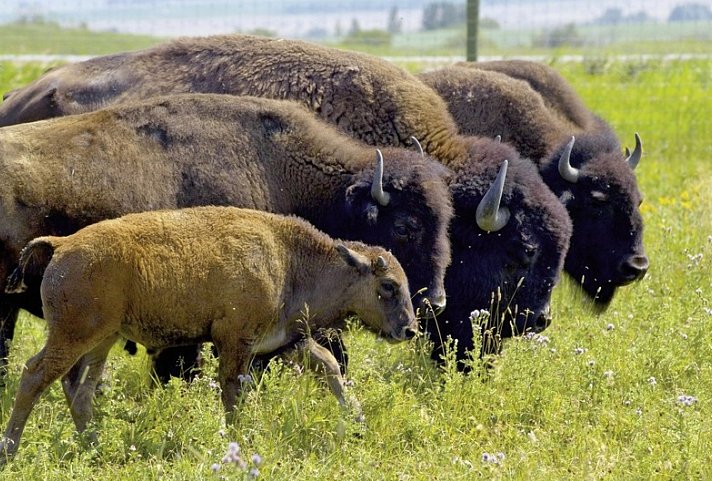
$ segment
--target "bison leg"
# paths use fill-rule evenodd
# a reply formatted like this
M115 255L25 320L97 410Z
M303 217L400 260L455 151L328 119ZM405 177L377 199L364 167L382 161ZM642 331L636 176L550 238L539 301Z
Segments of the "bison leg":
M118 336L110 336L81 358L62 379L62 384L67 402L76 427L78 432L83 432L92 417L92 401L97 385L101 378L106 359L111 348Z
M199 361L201 349L201 345L196 345L180 346L163 349L152 357L153 365L153 369L157 377L162 384L168 383L171 377L179 377L189 382L193 380L199 371Z
M348 355L346 347L341 336L341 332L333 329L317 329L312 334L313 339L321 346L327 349L333 356L338 363L341 375L345 375L348 367Z
M10 418L4 436L0 442L0 463L4 462L17 451L22 434L31 410L39 397L51 383L58 379L67 372L83 353L76 345L64 345L60 342L54 342L51 331L48 341L44 348L27 362L23 371Z
M17 316L20 308L9 304L5 295L0 298L0 382L0 386L4 385L7 374L7 367L11 340L13 339Z
M344 378L342 376L339 363L330 350L324 347L311 338L307 338L302 342L297 345L297 349L292 353L307 362L307 367L323 376L329 388L338 400L339 404L345 408L351 409L356 414L355 419L359 422L364 422L365 420L359 401L352 395L346 395L347 390Z
M248 372L250 356L247 343L237 349L231 349L216 342L217 349L220 354L218 372L219 382L222 390L221 397L226 413L226 420L228 424L234 424L235 410L238 398L241 392L241 386L240 375L245 376Z
M228 424L233 424L237 401L241 391L240 377L248 374L251 354L250 341L246 338L241 336L241 332L235 328L236 323L232 319L226 318L213 323L211 330L211 337L219 355L218 376L222 392L221 397L226 413L226 420Z

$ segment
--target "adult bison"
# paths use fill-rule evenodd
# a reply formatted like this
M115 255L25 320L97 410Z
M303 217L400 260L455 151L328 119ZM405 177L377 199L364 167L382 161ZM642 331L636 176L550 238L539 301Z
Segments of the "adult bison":
M343 131L372 145L412 146L412 137L417 138L425 151L455 172L449 188L456 197L455 211L463 213L453 219L452 232L467 233L462 244L451 254L468 264L466 270L455 270L448 283L459 286L462 295L447 298L454 316L477 309L490 309L495 298L502 315L491 318L505 336L548 325L550 289L538 289L557 279L570 233L570 223L564 211L535 172L518 173L524 168L515 149L488 139L461 136L445 105L435 92L409 73L379 58L302 42L235 35L181 39L141 51L103 57L55 69L32 84L11 94L0 107L0 122L12 122L84 112L108 104L125 102L161 94L187 92L210 92L296 100ZM510 162L501 206L510 213L506 222L491 209L480 209L480 222L476 221L477 207L493 185L504 159ZM472 327L456 336L463 344L472 342ZM466 319L451 318L447 312L439 316L441 323L458 323ZM506 287L520 284L525 277L526 284L518 289ZM539 195L526 197L535 190Z
M115 106L87 114L0 128L0 234L0 287L4 287L6 275L15 267L20 249L32 238L43 235L65 235L91 223L132 212L202 205L230 205L301 216L333 236L383 246L400 258L414 290L427 289L423 303L444 306L443 276L451 258L447 230L452 213L450 194L442 178L444 167L407 148L384 148L379 163L374 148L345 136L295 103L267 99L200 94L155 98L144 102ZM37 315L42 315L37 287L30 284L27 293L0 297L6 339L10 339L18 308L22 307ZM2 341L0 357L5 361L7 345Z
M545 182L567 208L575 226L564 268L582 287L599 311L608 306L618 288L640 279L646 274L649 264L643 245L643 222L638 208L642 200L633 170L641 158L642 146L636 133L636 146L632 154L623 155L619 142L612 130L603 120L587 109L568 83L550 67L526 61L499 61L495 62L470 63L423 73L419 77L441 95L463 134L474 135L499 135L536 163Z

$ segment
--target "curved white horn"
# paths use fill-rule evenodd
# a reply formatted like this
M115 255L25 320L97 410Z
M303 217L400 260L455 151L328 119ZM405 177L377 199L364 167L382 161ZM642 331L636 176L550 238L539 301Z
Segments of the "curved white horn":
M570 157L573 146L576 138L572 136L570 141L566 146L559 160L558 165L558 169L560 174L562 178L569 182L573 183L577 182L580 174L579 170L571 166L570 161Z
M384 191L382 181L383 183L383 156L380 150L376 149L377 154L376 161L376 165L374 173L374 177L371 188L371 196L377 203L384 207L388 205L390 201L390 194Z
M640 137L636 131L635 136L636 144L632 154L627 155L626 161L630 167L634 170L638 164L641 159L642 155L642 143Z
M483 197L478 206L476 212L476 221L478 226L483 230L487 232L494 232L503 228L508 222L510 215L509 210L505 207L500 207L508 165L508 161L504 160L501 166L498 174L491 187Z
M502 136L500 135L496 135L495 138L495 140L497 143L501 143Z
M415 136L411 136L412 141L413 141L416 146L422 157L425 157L425 154L421 144Z

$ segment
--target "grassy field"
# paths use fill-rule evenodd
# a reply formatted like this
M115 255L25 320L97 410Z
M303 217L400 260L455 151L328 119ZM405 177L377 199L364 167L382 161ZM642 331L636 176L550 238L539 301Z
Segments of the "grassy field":
M358 426L314 377L281 364L246 389L236 426L225 426L214 376L217 362L209 360L205 375L190 386L176 379L164 388L154 388L148 378L145 352L132 358L116 346L107 368L108 389L97 399L95 423L101 444L91 447L75 432L59 384L41 398L30 418L18 457L0 473L0 478L18 480L133 480L137 479L206 480L251 478L252 454L260 455L259 478L273 480L464 480L479 479L546 480L593 479L628 480L712 479L712 235L712 129L710 125L712 66L704 61L619 63L601 59L579 63L553 63L570 80L591 108L610 121L624 142L632 145L634 131L641 133L645 154L636 172L644 196L645 240L652 267L644 281L623 289L606 313L596 317L581 306L579 292L566 280L554 291L554 324L538 338L510 340L490 372L478 366L470 376L433 367L424 342L396 345L381 342L354 324L345 338L351 353L352 390L363 403L368 425ZM8 386L0 394L0 424L6 424L23 363L44 345L44 322L22 315L13 345ZM23 84L41 72L44 67L0 65L0 92ZM220 463L230 442L238 442L247 466Z
M28 23L24 24L10 24L0 25L0 54L46 54L89 55L104 54L145 48L164 40L158 37L122 34L106 32L95 32L85 29L66 29L52 23Z
M575 26L576 37L583 43L579 46L563 45L567 54L586 55L616 54L623 55L692 53L712 55L712 21L711 22L651 23L628 25L600 26ZM40 54L95 55L145 48L165 40L157 37L91 31L86 29L64 29L54 23L0 24L0 54ZM325 38L325 43L384 56L462 56L465 49L466 36L464 25L455 28L398 34L392 36L390 45L366 45L362 43L350 43L347 39ZM542 35L542 30L521 28L516 30L504 29L482 29L480 35L479 54L487 56L500 55L556 55L560 49L537 47L532 40Z

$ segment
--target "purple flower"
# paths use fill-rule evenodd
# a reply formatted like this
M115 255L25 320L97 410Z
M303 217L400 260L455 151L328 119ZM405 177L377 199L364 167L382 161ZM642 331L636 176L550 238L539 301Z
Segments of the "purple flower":
M698 402L698 399L693 396L685 395L682 395L678 396L677 401L681 404L688 407Z

